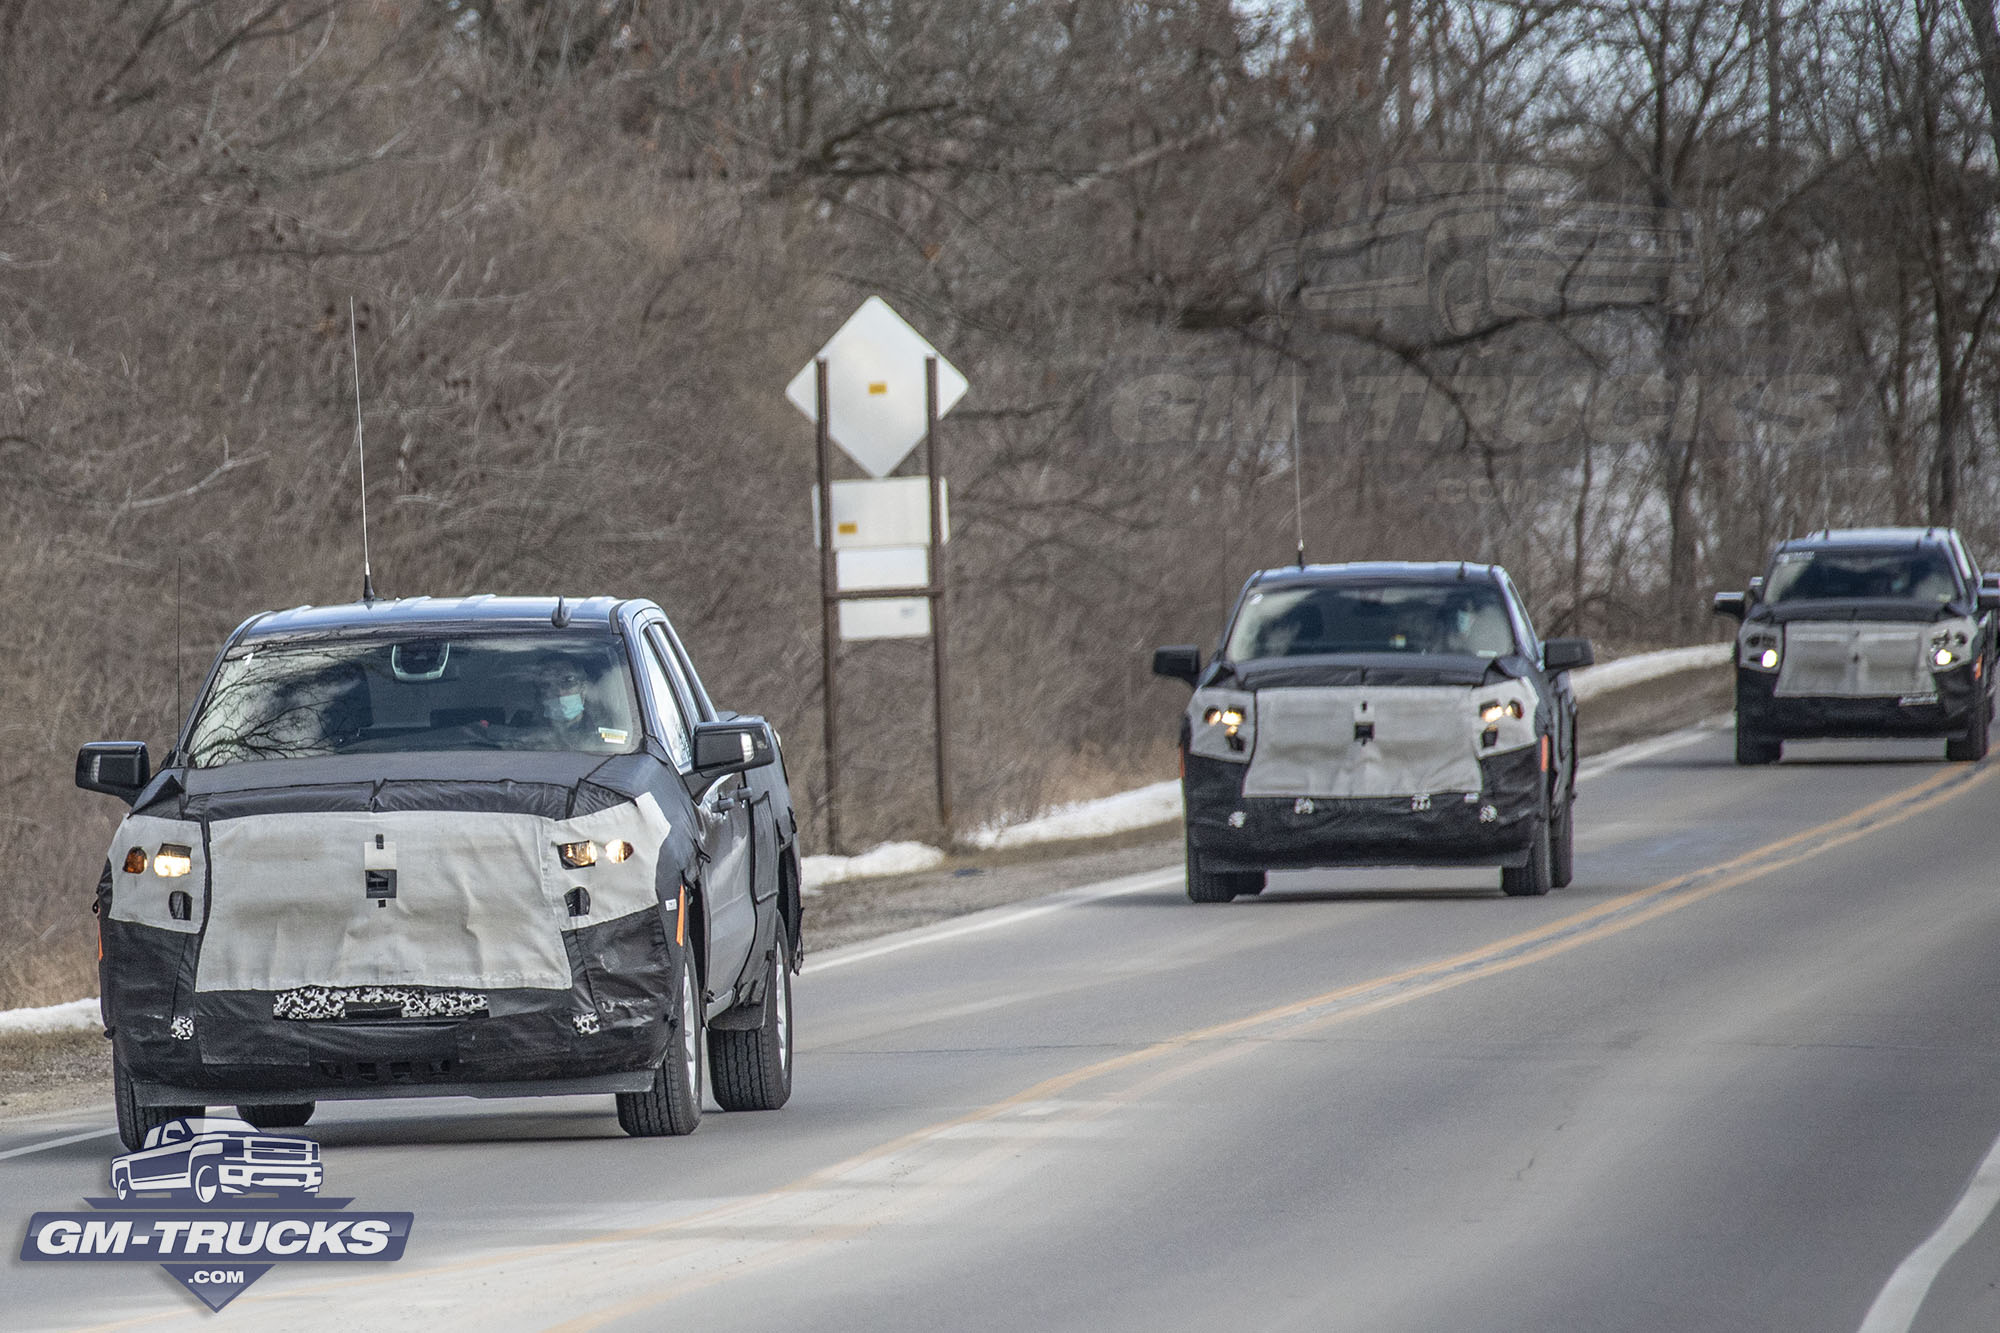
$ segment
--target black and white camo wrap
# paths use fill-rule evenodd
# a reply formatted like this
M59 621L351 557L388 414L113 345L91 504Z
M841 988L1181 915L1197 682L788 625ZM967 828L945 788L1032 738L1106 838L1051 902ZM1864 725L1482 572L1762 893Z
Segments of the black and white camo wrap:
M367 1006L398 1005L401 1018L412 1019L472 1017L488 1012L487 996L468 990L440 990L394 986L365 986L361 987L303 987L278 993L273 1000L273 1016L282 1020L337 1020L346 1017L347 1005Z

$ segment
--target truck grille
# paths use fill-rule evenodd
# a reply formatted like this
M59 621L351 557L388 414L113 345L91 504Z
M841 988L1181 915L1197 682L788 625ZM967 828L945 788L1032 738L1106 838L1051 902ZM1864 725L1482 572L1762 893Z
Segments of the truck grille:
M1796 622L1785 627L1784 652L1775 692L1780 696L1862 697L1899 696L1933 692L1936 686L1923 655L1925 626L1906 623Z

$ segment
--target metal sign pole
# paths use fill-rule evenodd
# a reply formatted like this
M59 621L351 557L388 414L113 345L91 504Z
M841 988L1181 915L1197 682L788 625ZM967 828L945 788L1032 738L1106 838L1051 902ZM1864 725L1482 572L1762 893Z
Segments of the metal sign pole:
M929 482L930 568L934 689L935 776L940 821L949 842L952 830L952 800L949 771L946 634L946 585L943 557L941 485L936 436L938 420L938 358L933 354L925 358L926 404L926 467Z
M820 527L820 567L823 639L822 697L826 823L829 852L838 853L841 847L837 800L837 732L836 709L837 600L833 510L830 474L830 438L828 424L828 362L824 356L815 359L816 397L816 448Z

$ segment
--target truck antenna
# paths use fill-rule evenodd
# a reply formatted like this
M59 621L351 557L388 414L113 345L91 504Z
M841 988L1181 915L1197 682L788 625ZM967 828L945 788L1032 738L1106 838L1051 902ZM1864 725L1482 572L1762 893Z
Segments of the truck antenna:
M183 601L182 556L176 553L176 590L175 643L174 665L176 692L176 706L173 725L174 729L175 748L178 748L181 731L186 722L182 680L182 629Z
M1299 425L1299 395L1298 374L1295 368L1292 378L1292 438L1296 551L1296 566L1303 570L1306 565L1302 510L1301 449Z
M372 603L376 598L370 562L366 497L366 469L355 310L354 298L350 295L350 343L355 401L355 429L357 453L360 465L361 532L363 551L363 574L362 599L364 603Z

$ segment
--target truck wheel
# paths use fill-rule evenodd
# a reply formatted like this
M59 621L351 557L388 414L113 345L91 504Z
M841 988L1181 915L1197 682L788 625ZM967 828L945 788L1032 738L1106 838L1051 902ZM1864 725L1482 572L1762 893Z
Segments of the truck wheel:
M681 952L678 1010L672 1041L660 1067L655 1072L651 1086L646 1091L615 1094L620 1127L634 1137L677 1136L691 1133L699 1123L702 1107L703 1004L692 958L693 939Z
M115 1197L121 1201L128 1198L132 1192L132 1186L129 1171L122 1167L115 1167L112 1173L111 1182Z
M220 1193L220 1188L217 1170L212 1164L205 1163L196 1168L192 1180L192 1189L197 1200L204 1204L212 1203Z
M1528 863L1520 868L1503 867L1501 871L1501 886L1506 896L1543 896L1552 888L1552 855L1551 820L1545 809L1537 818L1530 842Z
M1992 700L1984 697L1980 707L1975 708L1975 717L1964 739L1947 741L1946 758L1953 762L1976 762L1986 757L1989 747L1990 739Z
M718 1104L726 1111L776 1110L785 1104L791 1090L792 1024L789 949L782 921L765 973L764 1021L756 1030L714 1029L707 1034L711 1089Z
M1738 765L1749 766L1767 765L1777 762L1781 756L1781 741L1754 731L1745 726L1739 713L1737 721L1735 739L1735 760Z
M1189 839L1186 852L1186 889L1188 898L1194 903L1227 903L1243 890L1237 887L1242 876L1205 869L1201 858Z
M237 1109L240 1118L257 1128L269 1130L283 1128L302 1127L310 1121L316 1109L316 1102L306 1102L239 1105Z
M137 1151L144 1146L145 1136L149 1131L174 1119L201 1115L206 1108L187 1106L143 1106L137 1101L135 1088L123 1060L114 1055L114 1100L119 1137L128 1151Z
M1572 882L1574 854L1574 792L1563 802L1560 813L1555 817L1550 836L1550 880L1552 888L1565 888Z

